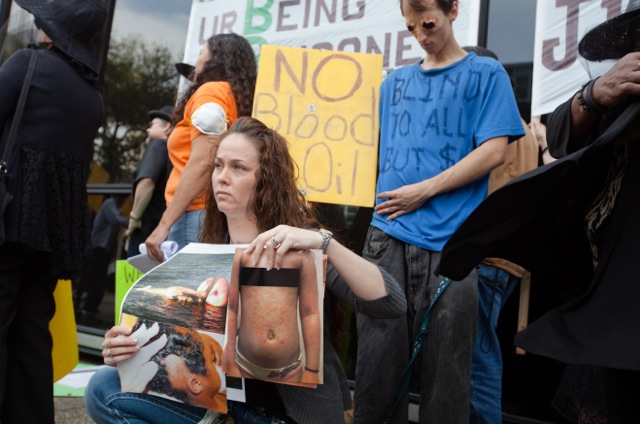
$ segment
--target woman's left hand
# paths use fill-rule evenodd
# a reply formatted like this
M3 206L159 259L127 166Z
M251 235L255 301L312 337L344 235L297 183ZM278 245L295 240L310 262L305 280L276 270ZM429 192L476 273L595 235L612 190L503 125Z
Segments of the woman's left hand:
M267 269L275 268L280 269L285 253L290 250L297 250L320 249L322 246L323 238L320 232L283 225L278 226L259 235L249 246L245 251L245 255L251 255L252 262L255 266L261 263L266 264Z

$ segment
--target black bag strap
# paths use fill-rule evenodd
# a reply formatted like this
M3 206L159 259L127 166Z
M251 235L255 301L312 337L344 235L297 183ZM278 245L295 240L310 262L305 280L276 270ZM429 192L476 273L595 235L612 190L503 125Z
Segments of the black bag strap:
M19 125L31 82L32 77L35 69L38 53L35 49L32 49L27 72L24 79L16 109L12 122L7 140L0 164L0 172L3 174L7 174L8 170L8 160L9 160L17 133Z

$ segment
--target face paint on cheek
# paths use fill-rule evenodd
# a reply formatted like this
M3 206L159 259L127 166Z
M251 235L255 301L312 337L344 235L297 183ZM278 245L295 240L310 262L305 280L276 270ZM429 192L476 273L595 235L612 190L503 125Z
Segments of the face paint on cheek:
M432 21L428 22L423 22L422 24L422 28L428 31L433 30L436 26L436 22Z
M428 21L423 21L420 25L422 32L428 35L434 32L438 29L438 20L430 17ZM417 31L416 25L407 24L407 30L415 36L417 36L416 29Z

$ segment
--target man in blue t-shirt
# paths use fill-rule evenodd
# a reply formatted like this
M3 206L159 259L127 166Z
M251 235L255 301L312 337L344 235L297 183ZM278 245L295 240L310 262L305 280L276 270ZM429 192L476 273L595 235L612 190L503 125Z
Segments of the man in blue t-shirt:
M363 255L388 271L404 286L408 304L407 317L393 321L372 319L358 315L359 344L356 377L355 422L379 422L393 401L397 384L408 361L410 346L418 333L428 306L442 278L434 274L443 246L458 227L486 196L489 172L503 162L507 143L521 137L524 132L508 75L498 61L468 53L460 47L453 34L452 25L458 14L458 2L454 0L401 0L401 10L408 28L427 54L419 63L396 70L383 81L380 97L380 146L376 204ZM415 375L420 379L420 423L460 423L469 421L470 368L478 317L477 277L474 272L461 281L451 283L431 312L427 337L424 342ZM406 396L394 414L394 422L407 422Z

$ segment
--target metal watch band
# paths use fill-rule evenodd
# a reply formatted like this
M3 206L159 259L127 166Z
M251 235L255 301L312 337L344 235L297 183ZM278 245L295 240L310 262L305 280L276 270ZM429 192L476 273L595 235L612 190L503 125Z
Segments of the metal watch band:
M321 247L323 254L326 254L326 251L331 240L333 236L333 234L329 231L322 229L318 230L321 234L323 239Z

